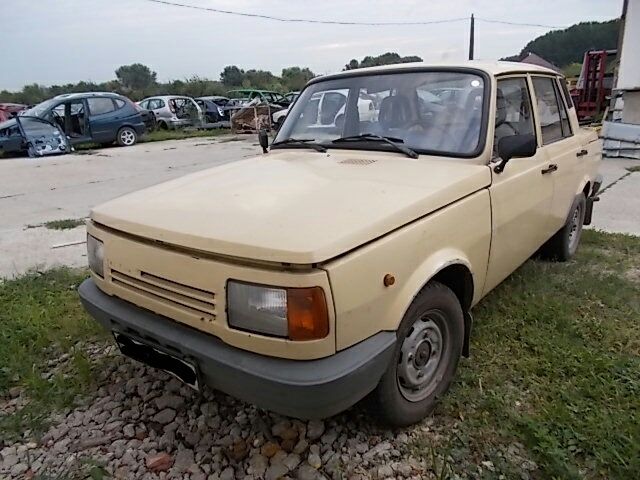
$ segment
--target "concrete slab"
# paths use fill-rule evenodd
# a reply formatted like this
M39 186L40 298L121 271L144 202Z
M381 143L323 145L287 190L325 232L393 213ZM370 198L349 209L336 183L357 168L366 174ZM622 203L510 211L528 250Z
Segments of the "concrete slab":
M640 161L631 159L606 159L601 162L600 172L603 176L603 184L602 188L606 188L610 186L621 178L627 176L630 172L626 169L635 166L640 166Z
M58 265L85 266L85 245L74 245L53 249L54 245L83 241L86 235L84 227L61 231L47 229L39 225L52 220L86 218L93 206L121 195L189 173L259 154L256 136L203 138L142 144L126 148L109 148L63 156L36 159L22 158L0 159L0 278L17 276L29 270L50 268Z
M622 233L640 236L640 172L631 173L627 171L624 175L600 195L600 201L595 204L593 220L591 228L613 233ZM640 166L640 162L635 160L635 164Z

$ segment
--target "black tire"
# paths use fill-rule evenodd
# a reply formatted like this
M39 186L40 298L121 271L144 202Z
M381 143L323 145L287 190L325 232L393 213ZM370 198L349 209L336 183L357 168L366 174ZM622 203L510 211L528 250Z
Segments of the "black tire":
M164 121L158 121L156 125L159 130L167 130L169 129L168 124Z
M138 139L137 131L130 127L126 126L122 127L118 130L116 140L119 146L132 146L136 144Z
M464 316L459 300L453 292L443 284L434 281L429 283L414 300L404 317L397 332L397 344L390 364L370 398L374 412L381 421L395 427L404 427L420 421L428 415L435 407L439 398L448 390L456 371L463 347L464 337ZM426 383L415 390L402 377L408 377L407 372L417 371L419 376L420 367L424 369L433 361L437 362L431 365L432 373L428 373ZM434 332L430 330L421 338L421 334L436 325L440 333L440 347L430 339ZM418 335L418 348L411 350L407 345L416 345L415 335ZM426 360L426 365L419 365Z
M542 257L549 260L562 262L567 261L572 258L575 254L579 245L586 209L586 196L582 193L575 197L564 226L545 243L540 252Z

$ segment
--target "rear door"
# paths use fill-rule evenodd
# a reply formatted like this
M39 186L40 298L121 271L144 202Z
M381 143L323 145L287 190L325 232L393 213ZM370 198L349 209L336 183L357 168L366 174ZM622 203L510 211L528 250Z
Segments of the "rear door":
M87 102L89 113L89 118L92 140L99 143L110 142L115 140L117 131L120 125L118 115L115 114L116 110L116 105L113 99L109 97L88 97Z
M573 129L569 120L566 101L563 97L556 77L532 75L533 90L538 112L537 125L542 142L540 149L547 162L545 168L547 175L553 178L554 190L550 220L553 233L559 230L565 223L570 209L579 188L583 173L579 149L579 142L574 134Z
M496 94L494 98L494 133L493 146L492 184L490 188L492 212L492 238L489 263L484 294L492 289L529 258L551 235L549 218L553 195L553 177L541 173L548 163L547 157L539 148L532 158L512 158L501 173L494 173L493 167L499 160L497 153L497 145L500 139L511 135L535 134L540 148L541 140L536 132L532 105L531 86L527 75L502 77L497 82Z

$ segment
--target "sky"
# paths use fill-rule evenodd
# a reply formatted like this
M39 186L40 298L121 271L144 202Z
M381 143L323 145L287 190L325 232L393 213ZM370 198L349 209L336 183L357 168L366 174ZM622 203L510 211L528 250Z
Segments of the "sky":
M392 51L405 55L418 55L426 61L465 60L468 53L468 21L417 26L349 26L285 23L206 12L152 3L147 0L0 0L0 16L3 20L3 42L0 48L0 90L19 90L26 84L38 83L45 85L72 83L82 80L100 82L114 79L118 66L140 62L157 72L160 81L188 78L195 75L216 80L225 65L269 70L278 75L285 66L307 66L318 75L341 70L350 59ZM583 21L601 21L619 17L623 0L257 0L174 0L179 3L292 18L370 22L388 22L427 21L466 17L472 13L481 18L565 27ZM550 30L546 28L488 23L478 20L476 24L476 59L494 59L518 53L528 41Z

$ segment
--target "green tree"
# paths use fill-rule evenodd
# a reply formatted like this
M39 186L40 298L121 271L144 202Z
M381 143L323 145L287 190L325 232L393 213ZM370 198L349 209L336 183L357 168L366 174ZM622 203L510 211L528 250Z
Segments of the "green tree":
M244 87L248 87L260 89L277 90L282 89L279 78L275 77L270 71L252 69L246 71L244 80L242 84Z
M115 72L115 74L118 80L123 87L130 90L143 90L153 86L156 84L156 72L150 70L148 66L138 63L119 67Z
M296 66L294 67L284 68L281 73L281 82L284 88L289 91L300 91L306 84L310 80L316 75L308 68L301 68Z
M220 81L226 86L238 86L242 85L245 78L245 72L241 69L235 65L225 66L220 75Z
M359 62L355 59L351 59L348 64L346 64L343 70L351 70L355 69L360 68Z
M528 42L518 55L503 58L518 61L529 52L535 53L550 62L562 68L572 63L582 63L585 52L589 50L604 50L617 48L618 33L620 25L619 19L602 22L583 22L562 30L551 31Z
M388 52L381 55L375 56L366 56L359 62L353 58L348 64L345 65L344 70L350 70L360 68L394 64L416 62L424 61L419 56L401 56L395 52Z

